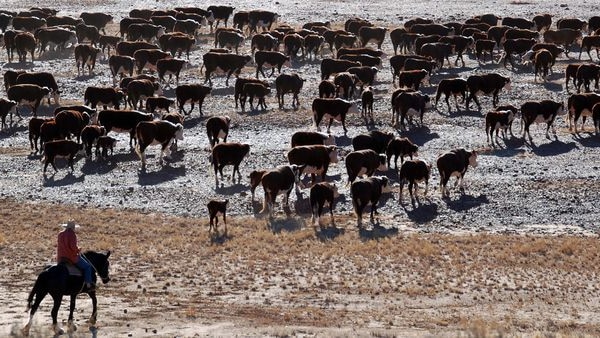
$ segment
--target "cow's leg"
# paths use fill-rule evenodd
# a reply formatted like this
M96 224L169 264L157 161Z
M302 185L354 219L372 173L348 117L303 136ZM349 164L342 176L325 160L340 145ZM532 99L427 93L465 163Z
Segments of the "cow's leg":
M333 120L333 118L330 118L329 122L328 123L327 129L327 133L330 134L330 128L332 124Z

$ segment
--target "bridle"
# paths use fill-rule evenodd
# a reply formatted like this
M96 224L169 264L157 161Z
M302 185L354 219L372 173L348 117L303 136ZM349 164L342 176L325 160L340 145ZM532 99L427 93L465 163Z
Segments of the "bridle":
M107 276L102 276L98 270L92 262L88 259L87 258L83 252L80 256L81 258L89 264L100 277L105 284L107 282L104 282L109 280L108 274Z

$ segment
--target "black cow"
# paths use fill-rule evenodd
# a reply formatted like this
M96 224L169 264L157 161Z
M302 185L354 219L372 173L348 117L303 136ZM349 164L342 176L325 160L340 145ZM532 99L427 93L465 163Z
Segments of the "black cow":
M403 191L404 185L408 182L408 188L413 206L414 206L416 197L418 199L418 183L425 181L425 189L423 195L426 196L428 188L428 184L431 174L431 165L422 160L414 160L410 159L402 163L398 178L400 182L399 201L402 204Z
M87 87L84 93L84 104L91 106L94 110L97 105L102 105L104 109L110 106L116 108L114 109L119 109L120 103L124 98L125 94L120 90L110 87L97 87L91 86Z
M223 168L227 165L233 165L234 167L232 173L231 180L234 181L236 171L238 174L238 181L241 180L241 175L239 170L239 166L241 162L250 151L250 144L234 143L218 143L212 149L211 161L213 165L215 177L215 182L218 186L219 181L218 174L223 180Z
M412 161L413 156L418 156L418 146L413 143L412 141L405 137L404 138L396 137L389 142L386 149L387 164L390 168L391 160L392 156L394 156L394 162L396 171L398 169L397 162L399 156L401 160L401 165L404 161L404 156L409 156Z
M43 156L44 167L43 171L45 175L48 164L51 164L56 173L57 169L54 163L55 158L68 158L68 165L73 173L74 169L73 167L74 163L74 158L79 152L83 150L83 145L71 140L57 140L53 141L49 141L44 144L44 158Z
M362 217L365 206L371 205L371 211L370 216L371 224L375 222L374 217L374 213L377 212L377 205L382 194L385 193L391 192L391 186L388 178L386 177L374 176L376 177L370 177L356 181L351 186L352 203L357 216L358 227L362 229Z
M461 191L464 192L463 181L464 183L464 176L469 166L476 168L477 166L477 151L468 151L462 148L452 150L441 155L437 159L437 165L440 176L440 190L443 198L449 195L449 189L446 187L449 180L452 176L456 176L455 188L458 184Z
M284 105L284 95L288 93L293 93L292 105L294 108L300 106L299 101L299 94L304 84L305 80L295 73L291 74L281 74L276 78L275 83L277 96L280 109L282 109Z
M496 107L498 103L498 95L501 89L511 90L511 83L510 78L494 73L488 73L490 74L468 76L467 83L469 91L469 95L466 100L466 109L469 109L470 100L473 99L477 105L479 110L481 110L481 106L476 96L480 93L488 95L493 94L493 106Z
M450 95L454 96L457 111L460 111L457 98L458 94L462 96L462 102L464 102L466 98L467 86L467 80L460 78L455 78L451 79L442 79L438 85L436 96L435 106L436 108L442 93L445 95L445 102L447 103L448 111L451 111L449 100Z
M407 128L403 120L408 119L412 124L412 118L418 115L421 125L423 125L423 117L425 110L431 107L430 97L419 92L402 92L394 99L392 117L392 125L397 126L399 122L402 129Z
M346 115L351 114L358 114L359 112L356 103L351 102L338 98L315 98L312 103L313 121L316 128L319 129L319 124L323 118L329 118L329 124L328 122L327 132L330 133L330 128L334 119L341 122L345 135L348 133L345 124Z
M584 124L587 117L593 117L592 111L594 106L595 105L600 102L600 95L595 93L587 93L585 94L574 94L569 97L567 105L568 109L569 130L572 130L572 121L575 128L575 133L577 133L577 122L580 116L582 117L582 129L584 128Z
M103 110L98 113L97 120L98 124L105 127L107 133L112 131L119 132L129 132L130 136L129 144L132 148L136 133L135 129L138 124L143 121L152 121L154 116L150 113L145 113L133 110Z
M191 114L194 108L195 103L198 103L199 111L201 116L203 115L202 110L202 105L205 98L212 90L212 88L198 84L188 84L177 86L175 92L176 92L177 104L179 108L179 112L187 115ZM185 111L184 106L186 103L190 103L191 107L188 112Z

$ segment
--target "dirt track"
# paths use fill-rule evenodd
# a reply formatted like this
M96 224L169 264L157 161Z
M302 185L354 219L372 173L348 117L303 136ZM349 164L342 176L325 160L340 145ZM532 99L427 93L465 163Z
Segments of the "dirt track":
M579 136L569 133L565 119L557 119L557 136L551 140L544 139L544 128L532 128L534 144L524 143L518 131L518 120L515 126L517 136L509 138L501 148L492 149L486 142L482 116L491 106L491 99L483 98L483 110L448 114L444 103L426 113L424 126L410 127L407 132L395 131L397 135L407 136L420 146L420 156L431 163L444 151L458 147L481 150L479 167L467 173L465 196L453 191L450 200L442 200L436 189L439 177L435 168L429 189L429 195L413 208L406 195L402 205L398 203L397 189L382 202L378 226L402 233L409 231L455 233L491 232L505 234L520 233L544 235L589 235L598 231L600 210L594 202L600 194L599 150L600 138L591 134L591 123ZM72 175L62 168L54 175L42 176L39 155L30 154L26 118L0 133L0 165L3 189L0 196L11 200L60 203L76 207L123 209L195 218L199 224L207 223L205 205L210 198L230 198L229 215L243 219L261 209L262 191L257 189L258 202L251 205L247 179L234 183L227 181L217 187L208 161L209 149L204 129L204 119L195 111L185 122L185 136L171 162L162 169L157 162L158 149L150 147L147 172L139 172L140 161L128 146L128 136L118 133L119 142L114 156L107 162L79 160ZM324 11L315 13L315 1L283 5L276 2L246 2L236 2L236 10L260 8L271 9L281 14L282 22L297 26L304 22L328 19L340 26L349 16L360 15L376 24L394 28L413 16L423 16L442 21L461 21L475 14L493 12L503 15L530 17L538 13L549 12L558 17L576 16L587 19L591 11L598 11L600 7L570 2L567 7L553 2L534 3L518 2L466 1L447 7L447 2L414 1L404 5L379 1L365 9L362 2L334 2ZM213 79L213 93L205 102L203 110L207 116L227 114L234 120L229 140L251 143L251 154L242 164L241 173L246 176L252 169L267 168L284 163L290 137L294 131L312 128L310 105L315 96L320 75L317 62L298 60L286 72L295 71L307 80L300 98L302 108L278 110L274 94L267 102L269 109L265 112L242 113L233 109L233 87L225 87L224 77ZM432 78L433 85L422 88L425 93L435 96L435 86L440 79L455 75L463 76L493 71L511 77L513 91L500 93L500 103L519 105L527 100L555 99L566 103L568 96L564 89L564 67L575 60L561 56L547 83L534 83L531 69L507 69L495 64L479 65L475 59L468 59L466 67L445 69ZM0 54L1 69L53 70L63 90L63 102L80 102L88 85L108 85L112 83L105 59L99 63L93 76L77 76L70 49L64 54L50 53L23 67L17 63L7 64L5 52ZM375 105L376 127L390 131L390 113L391 76L386 57L375 85L376 101ZM336 207L336 215L343 214L343 221L337 224L353 232L355 227L343 161L329 169L328 178L337 182L343 195ZM84 2L74 6L59 0L56 5L62 15L76 15L83 10L116 13L115 23L133 7L121 2L104 3ZM274 224L295 230L308 226L308 190L292 198L293 208L300 216L287 221L281 212ZM204 76L199 71L201 56L212 44L212 37L206 34L191 56L189 67L183 71L181 83L204 82ZM343 153L350 151L352 136L368 131L360 117L351 116L347 138L342 136L341 126L334 124L332 131ZM185 332L172 327L166 334L211 332L211 325L223 325L228 333L229 324L209 321L206 327L197 325ZM172 2L142 2L137 2L135 7L175 7ZM225 295L223 303L239 305L242 318L244 310L235 295ZM30 280L18 283L20 293L27 293ZM389 55L394 54L388 38L382 48ZM242 72L243 76L253 76L255 68L251 65ZM5 6L26 7L20 2L8 2ZM395 171L389 170L386 174L397 183ZM173 88L166 88L164 95L174 97ZM42 115L49 115L53 108L44 106ZM50 231L42 241L50 242L53 235ZM132 331L115 329L114 334ZM270 324L283 324L279 319ZM321 326L309 321L306 325ZM247 41L243 51L250 49ZM364 322L356 327L368 327ZM417 324L416 329L428 328Z

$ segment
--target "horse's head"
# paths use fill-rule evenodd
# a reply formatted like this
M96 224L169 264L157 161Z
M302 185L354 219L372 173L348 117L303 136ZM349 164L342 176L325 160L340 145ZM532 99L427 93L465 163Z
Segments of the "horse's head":
M106 254L92 251L89 251L84 254L87 260L89 260L92 265L94 270L98 275L101 279L103 283L107 283L110 281L109 272L109 263L108 259L111 253L109 250Z

